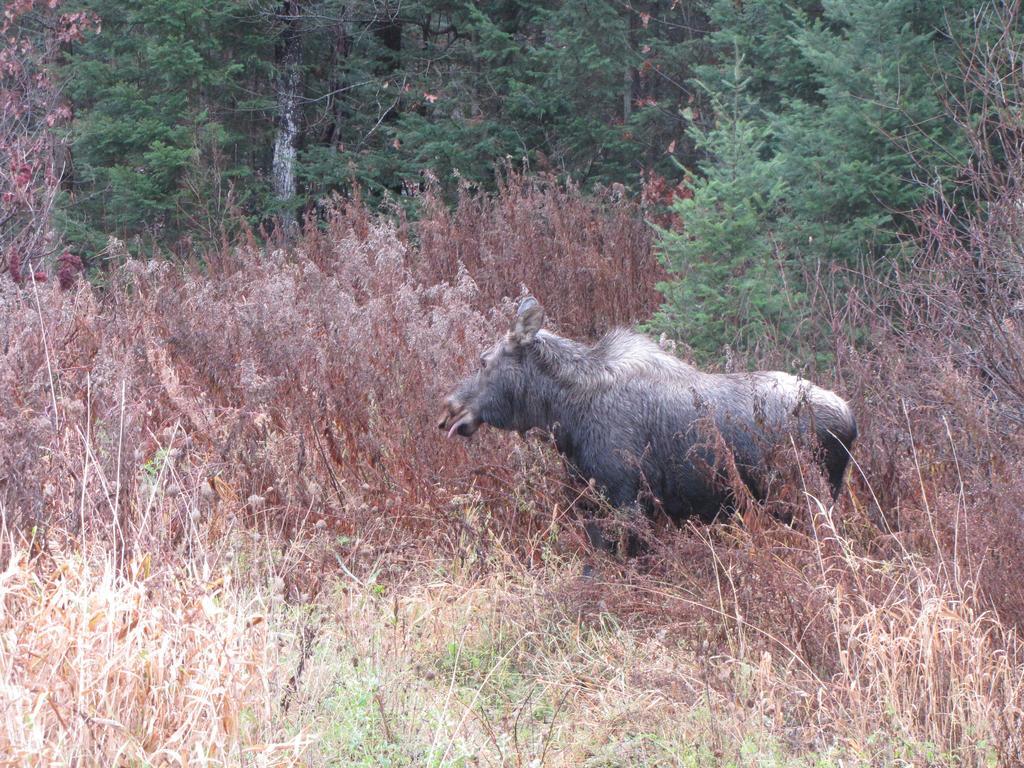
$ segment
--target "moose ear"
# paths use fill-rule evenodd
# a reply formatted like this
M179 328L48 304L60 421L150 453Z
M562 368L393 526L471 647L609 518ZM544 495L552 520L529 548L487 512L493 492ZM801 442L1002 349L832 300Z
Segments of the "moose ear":
M541 328L544 320L544 311L541 305L532 297L526 297L521 302L510 326L511 339L518 345L525 345L532 342Z

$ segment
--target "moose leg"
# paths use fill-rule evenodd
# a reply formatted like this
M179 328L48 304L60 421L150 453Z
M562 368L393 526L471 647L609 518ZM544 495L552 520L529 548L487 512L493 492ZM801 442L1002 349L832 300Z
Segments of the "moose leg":
M631 557L637 554L640 549L638 538L633 530L627 530L624 551L619 552L619 539L607 536L600 521L594 517L590 517L584 525L592 547L595 551L613 555L618 554ZM606 499L615 510L620 521L624 517L628 524L641 512L637 500L637 484L625 482L620 484L613 490L605 489ZM589 564L584 567L584 575L591 576L593 569Z
M617 542L605 536L600 524L597 520L591 519L585 523L585 529L592 547L597 551L604 552L608 554L614 554Z
M609 494L609 500L615 508L620 525L625 526L625 533L616 544L621 544L622 548L620 554L628 558L632 558L642 553L644 548L641 538L638 534L637 524L642 518L644 511L639 500L639 482L634 483L625 483L619 486L616 492Z
M851 458L850 449L848 445L830 433L820 437L823 464L827 474L833 502L837 501L843 488L847 468Z

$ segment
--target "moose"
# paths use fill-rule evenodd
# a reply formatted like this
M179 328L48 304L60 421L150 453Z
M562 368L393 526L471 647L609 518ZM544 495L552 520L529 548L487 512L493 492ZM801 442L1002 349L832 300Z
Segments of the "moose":
M616 508L641 509L650 515L658 508L677 523L694 516L710 522L735 502L730 465L755 499L766 499L771 453L788 444L789 436L809 444L827 477L834 499L841 490L857 429L851 407L836 394L790 374L774 371L728 374L705 373L666 352L646 336L622 329L614 330L590 346L542 329L545 311L532 296L521 300L507 334L479 357L480 369L463 380L446 400L438 426L450 436L471 437L482 424L523 434L534 427L547 430L572 469L584 480L592 481ZM607 546L592 523L587 529L595 546Z

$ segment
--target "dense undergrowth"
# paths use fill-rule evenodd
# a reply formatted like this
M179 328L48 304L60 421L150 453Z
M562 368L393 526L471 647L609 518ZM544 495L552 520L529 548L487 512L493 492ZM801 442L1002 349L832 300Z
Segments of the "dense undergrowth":
M835 328L858 327L871 341L855 348L838 337L834 372L814 376L852 400L861 428L848 492L832 507L814 470L793 454L794 481L780 486L773 503L789 505L789 526L753 505L725 524L651 529L645 558L599 561L593 579L580 577L584 539L576 518L588 492L567 486L559 459L543 438L482 433L471 442L447 441L433 427L441 395L505 326L512 297L534 291L563 333L585 337L650 316L656 275L646 230L631 203L516 181L493 200L466 197L454 212L431 206L416 227L376 219L357 204L338 204L289 247L228 246L192 265L130 261L101 289L0 281L0 512L0 686L9 705L0 715L0 752L25 765L77 759L79 764L706 765L1015 765L1024 760L1024 662L1018 634L1024 620L1019 399L975 358L1008 359L1020 340L1012 313L1014 296L988 291L986 311L1000 318L969 343L928 301L978 265L904 276L904 327L880 319L881 292L852 296ZM1009 260L1005 218L987 242ZM792 367L790 360L730 360L732 367ZM935 227L937 253L957 244Z

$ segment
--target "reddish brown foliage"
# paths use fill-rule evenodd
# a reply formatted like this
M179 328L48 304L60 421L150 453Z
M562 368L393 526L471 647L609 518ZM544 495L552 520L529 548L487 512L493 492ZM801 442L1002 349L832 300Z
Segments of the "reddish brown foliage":
M686 178L674 184L663 176L652 170L644 174L641 199L644 207L652 213L651 218L660 227L681 230L684 225L679 216L673 211L672 207L676 200L692 199L693 195L693 190L690 185L690 179Z
M371 550L396 569L406 562L475 555L497 544L530 565L582 545L560 462L544 442L483 430L472 442L448 441L433 427L440 397L504 327L521 278L540 295L566 332L582 337L650 310L651 256L635 210L623 203L597 202L552 187L524 185L490 202L467 194L453 215L428 200L428 214L416 231L377 220L358 204L340 207L307 229L292 249L264 250L252 243L208 255L202 267L130 262L102 295L86 285L64 294L52 284L0 282L5 321L0 334L0 509L42 541L51 529L100 528L121 551L130 545L187 548L201 519L208 537L234 518L277 531L285 545L310 525L339 534L322 562L310 563L304 578L343 559L352 569ZM850 491L830 514L813 502L828 495L805 453L784 454L770 507L744 501L733 525L650 530L648 556L636 562L603 561L599 580L565 588L563 606L600 616L609 612L638 627L674 631L699 654L759 650L790 653L813 680L859 680L848 652L879 615L929 610L920 583L957 596L979 587L980 608L996 608L1003 623L1024 623L1022 509L1024 465L1013 391L989 375L948 339L963 336L935 317L911 314L928 301L887 308L918 319L911 330L880 321L881 292L854 298L842 322L869 332L871 342L856 349L841 344L835 389L853 401L861 427ZM901 295L928 298L945 284L923 274L908 276ZM857 710L844 682L828 711ZM616 263L649 281L630 285L613 279ZM961 312L991 311L986 303L966 302ZM816 703L793 701L812 720ZM1005 733L1015 733L1016 716L1008 709ZM447 248L471 258L463 270ZM621 244L609 257L598 244ZM1020 746L1007 735L1007 756ZM945 279L965 279L951 268Z
M416 246L410 233L374 219L360 205L338 206L322 225L312 221L294 249L263 252L254 244L208 255L202 270L163 263L128 263L101 300L87 287L65 299L39 285L17 292L8 281L5 380L0 401L0 420L10 439L1 450L0 500L25 520L77 527L83 519L116 520L123 534L148 516L148 498L132 496L143 466L157 467L172 450L179 487L188 489L170 515L170 539L181 539L190 506L208 496L238 513L288 532L319 522L347 535L390 545L465 540L469 530L478 547L484 522L490 535L521 543L526 551L568 504L561 468L541 439L527 443L494 433L468 443L443 440L433 427L442 395L507 323L509 300L500 298L505 284L513 291L558 250L561 273L547 268L528 285L549 298L551 314L565 325L603 328L649 312L650 284L627 285L612 278L624 263L640 278L651 258L643 226L627 203L602 204L554 187L515 182L496 203L467 195L454 219L437 207L418 227L424 246ZM514 225L520 238L500 255L520 254L506 269L497 254L478 247L471 268L452 264L436 233L447 230L449 242L465 251L480 237L495 244ZM104 472L90 471L89 487L107 481L99 503L50 505L56 493L68 503L82 495L84 437ZM70 253L61 258L60 283L69 285L79 262ZM570 239L570 215L597 232ZM568 273L584 285L560 293L552 289ZM615 258L606 258L600 243L616 242ZM116 477L126 479L119 490L108 485ZM471 221L470 208L486 219ZM590 304L570 303L588 295Z
M416 270L426 282L452 281L462 268L477 285L481 305L491 307L529 287L564 333L591 338L618 325L628 325L649 318L661 299L653 287L663 272L652 250L652 231L642 218L640 207L621 192L607 191L591 198L549 180L526 178L509 173L494 196L462 192L453 211L448 209L440 197L430 193L424 201L425 216L415 229L419 242Z
M66 123L71 115L52 73L52 66L59 57L61 47L79 39L95 20L86 12L62 14L60 0L18 0L5 4L0 26L0 222L0 265L18 283L34 272L46 276L40 268L57 247L55 234L51 228L51 216L67 157L53 129Z
M203 269L129 263L102 301L87 287L63 299L41 284L18 291L7 281L0 414L7 440L1 448L0 501L24 519L76 526L87 518L137 520L146 516L131 492L141 469L176 449L178 484L191 490L176 507L173 539L183 531L190 504L210 493L236 513L271 522L286 532L319 520L341 532L379 543L460 541L483 528L535 556L538 537L552 530L571 500L559 462L540 438L530 441L486 431L471 443L444 440L433 428L440 397L506 324L510 298L524 286L545 298L550 313L566 332L582 337L649 312L654 277L648 237L636 209L624 201L593 200L551 185L512 179L495 200L466 193L454 214L427 198L427 214L414 231L376 221L360 204L338 205L322 227L312 222L293 249L262 252L254 243L208 255ZM873 556L907 550L978 566L995 604L1016 622L1024 615L1018 549L1021 456L1011 448L1016 426L984 377L948 356L945 328L903 336L878 321L877 301L853 301L844 322L871 331L875 343L856 352L842 345L837 390L853 400L861 427L850 499L843 502L840 523ZM788 548L789 558L752 559L768 594L747 590L751 605L779 606L793 567L813 552L814 519L803 493L828 497L810 461L784 456L770 512L795 523L783 530L749 502L746 521L767 536L765 553ZM107 487L89 509L50 503L58 491L67 500L81 498L84 437L108 477L132 478L118 490ZM659 535L654 560L701 572L684 538ZM797 599L801 625L813 629L814 598ZM62 259L61 280L78 265L70 254ZM637 283L614 279L617 270L637 275Z

